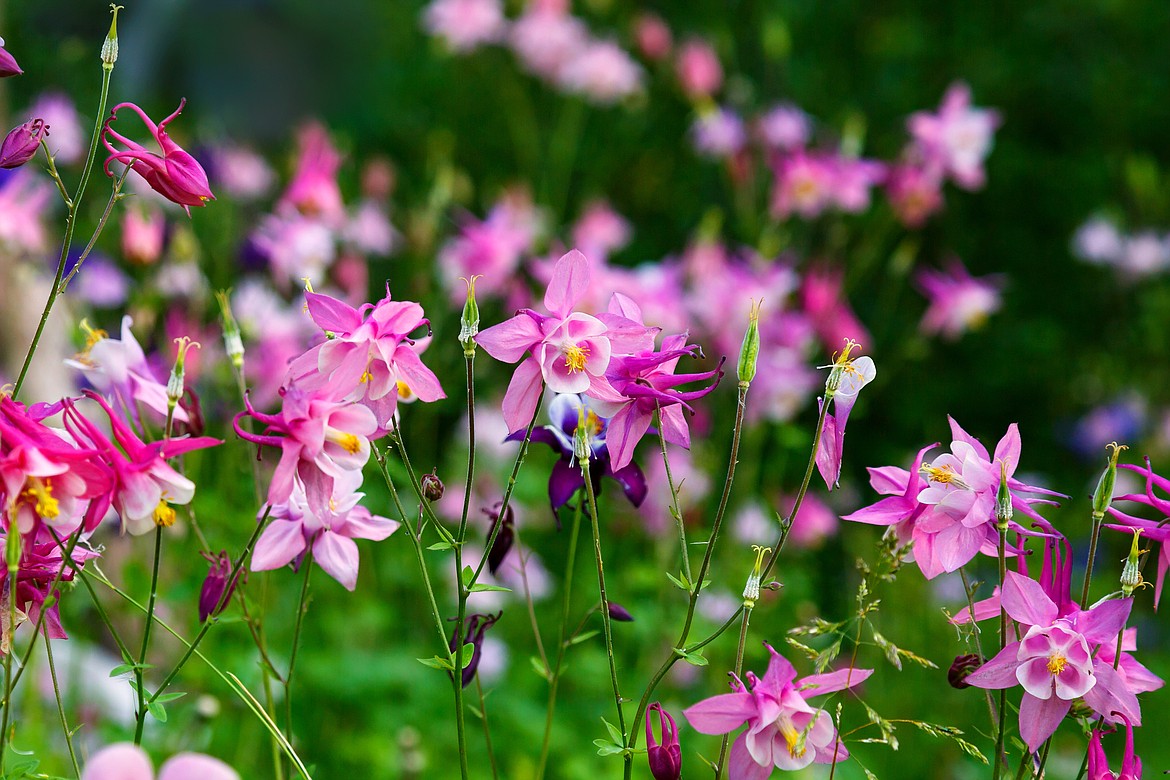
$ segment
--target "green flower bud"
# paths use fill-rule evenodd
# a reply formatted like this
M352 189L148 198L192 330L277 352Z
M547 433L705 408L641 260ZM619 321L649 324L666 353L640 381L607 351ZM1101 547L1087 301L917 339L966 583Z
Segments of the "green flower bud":
M230 290L216 291L216 297L220 307L225 347L225 352L237 370L242 369L244 361L244 349L238 324L232 313L229 297Z
M745 387L749 386L756 373L760 342L759 329L758 324L760 307L763 299L759 301L752 301L749 317L749 323L743 339L739 361L737 367L737 374L740 386Z
M109 32L103 42L100 53L100 57L103 64L103 69L108 70L112 70L117 59L119 51L117 29L117 20L118 12L125 7L117 5L111 3L110 7L113 15Z
M1095 521L1100 521L1103 517L1113 498L1118 458L1122 450L1129 449L1124 445L1119 445L1115 441L1105 447L1111 451L1106 468L1099 480L1092 498L1092 516Z
M480 316L475 296L475 281L479 276L475 275L464 280L467 286L467 296L461 317L461 325L459 340L464 349L464 353L466 357L474 356L477 346L475 339L479 329Z
M1006 471L1007 466L1005 461L1001 460L1001 479L996 498L995 513L997 527L1001 532L1006 531L1013 516L1012 496L1008 484L1008 477Z
M1140 558L1145 551L1140 549L1139 539L1142 532L1140 528L1134 530L1130 553L1125 560L1120 581L1122 593L1126 597L1130 597L1135 590L1143 586L1144 582L1139 567Z
M771 552L771 548L756 545L752 545L752 550L756 553L756 557L753 568L747 580L743 593L743 604L746 609L752 609L760 596L760 586L764 557Z

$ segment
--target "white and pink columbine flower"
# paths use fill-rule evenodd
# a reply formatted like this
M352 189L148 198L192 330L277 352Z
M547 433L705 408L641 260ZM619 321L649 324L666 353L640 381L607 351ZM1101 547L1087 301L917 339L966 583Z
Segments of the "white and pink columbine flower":
M996 275L973 277L959 259L953 258L946 271L921 270L916 277L919 286L929 300L930 304L920 324L920 329L926 334L940 334L948 340L953 340L969 330L977 329L1001 307L1004 279Z
M1000 123L1000 117L995 110L972 108L969 86L960 82L949 86L937 113L917 112L908 119L907 126L917 145L930 164L937 167L964 189L978 189L985 181L983 162L991 150L995 131Z

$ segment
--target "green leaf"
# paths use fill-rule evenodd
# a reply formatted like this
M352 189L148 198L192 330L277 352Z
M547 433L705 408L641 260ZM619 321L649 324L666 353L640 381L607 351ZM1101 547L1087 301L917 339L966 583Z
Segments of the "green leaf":
M475 650L475 645L470 642L463 644L461 654L460 669L466 669L473 659Z
M452 549L452 545L445 541L441 541L430 545L425 549L433 551L441 551L445 550Z
M580 634L571 638L567 643L570 646L582 643L598 635L600 632L596 630L592 630Z
M602 717L602 720L606 728L609 733L613 743L623 747L625 742L624 737L617 727L612 724Z
M109 673L109 677L112 678L131 672L135 669L136 665L134 664L122 664L113 668Z
M157 701L147 702L147 710L155 719L162 723L166 722L168 717L165 706L160 701L156 700Z
M482 583L478 583L471 586L469 590L470 593L485 592L512 592L510 588L502 586L492 585Z
M613 744L602 739L595 739L592 743L598 747L597 754L601 756L617 755L624 752L624 747Z
M429 658L416 658L419 663L432 668L450 671L454 671L454 667L450 660L436 656Z
M461 580L464 587L469 587L469 586L474 576L474 571L470 565L464 567L462 573Z
M677 578L669 572L666 572L666 575L673 584L680 589L686 592L690 591L689 585L685 576L680 571L680 577Z
M693 665L702 667L708 665L708 660L698 652L689 653L684 650L675 647L674 651L681 659Z
M530 662L537 674L544 679L549 680L551 679L550 673L541 659L536 656L530 656Z
M186 695L186 692L173 692L171 693L161 694L155 697L155 701L164 703L176 700Z

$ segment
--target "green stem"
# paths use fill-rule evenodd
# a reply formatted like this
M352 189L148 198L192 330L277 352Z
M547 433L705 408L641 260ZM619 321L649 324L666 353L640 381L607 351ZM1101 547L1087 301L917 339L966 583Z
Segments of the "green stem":
M11 396L15 400L19 394L55 301L60 292L59 287L63 278L69 250L71 246L79 208L92 170L103 126L109 90L112 68L103 67L103 73L98 110L87 156L81 179L67 212L65 232L58 264L53 282L37 327L25 357ZM4 745L0 741L0 749Z
M3 716L0 722L0 772L4 769L12 706L13 687L12 682L12 662L13 636L16 623L17 580L18 566L9 565L7 572L8 591L8 613L7 617L8 625L5 638L9 644L9 651L4 656L4 675L5 683L4 687ZM10 528L10 533L16 529Z
M299 648L304 616L307 612L310 577L312 566L312 547L310 546L300 563L305 569L298 605L290 654L288 669L282 683L284 690L286 724L287 738L291 744L293 740L292 706L291 702L292 694L291 683Z
M485 742L488 757L493 779L498 780L498 770L496 760L493 749L486 707L486 702L478 673L475 676L475 682L479 700L481 718L483 726Z
M1007 757L1005 753L1006 717L1006 688L1000 691L998 713L997 736L993 766L993 780L999 780L1002 767L1007 765ZM1007 645L1008 616L1002 602L1003 591L1006 580L1006 536L1007 530L1006 526L999 530L998 547L998 561L1000 581L1001 606L1000 613L1000 651ZM971 618L974 623L975 615L972 609Z
M672 472L670 467L663 425L661 421L661 407L658 407L659 422L658 426L659 440L665 473L672 500L672 513L676 521L679 536L683 570L687 582L691 581L692 572L690 565L688 546L677 487L674 482Z
M752 608L745 606L742 610L741 626L737 648L735 667L735 675L738 679L742 674L742 667L746 641ZM716 780L722 779L730 738L730 734L725 734L722 740L718 760L715 768Z
M543 780L547 763L558 688L562 665L566 647L565 633L571 606L572 586L574 577L576 553L581 517L581 503L579 499L575 507L564 576L562 611L558 635L557 656L555 666L551 673L546 719L539 766L536 776L537 780Z
M981 645L980 632L978 625L975 619L974 594L965 566L960 566L959 571L964 588L972 630L971 637L981 663L986 659ZM989 689L984 689L985 697L988 707L991 727L995 728L998 721L997 713L992 694Z
M476 447L474 372L474 352L465 353L467 397L468 435L468 454L462 514L457 538L462 543L465 539L474 480Z
M1092 530L1089 550L1081 597L1080 604L1084 605L1088 604L1089 593L1099 535L1103 520L1103 516L1098 516L1094 513L1092 520Z
M138 705L134 744L140 746L143 735L145 721L147 714L143 673L147 655L157 597L157 589L161 555L161 550L163 527L156 524L154 558L146 620L144 628L141 649L134 672Z
M106 226L111 215L114 206L121 198L121 190L131 168L126 167L120 175L114 180L111 195L96 228L86 246L71 270L60 283L57 294L60 295L65 293L70 282L79 272L83 264L90 254L96 244L96 242Z
M601 604L601 613L612 687L617 713L618 724L623 740L628 740L621 695L619 688L609 606L605 583L596 498L591 478L589 458L585 457L579 460L589 507Z
M76 755L72 739L72 733L69 728L63 704L58 680L55 669L54 659L51 647L51 641L45 628L45 643L47 660L58 712L70 759L77 777L81 778L81 770Z

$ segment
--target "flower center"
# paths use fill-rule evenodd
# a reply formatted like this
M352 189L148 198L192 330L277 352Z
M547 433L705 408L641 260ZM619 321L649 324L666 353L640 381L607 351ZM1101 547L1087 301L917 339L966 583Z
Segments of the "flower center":
M565 367L572 373L583 371L590 352L589 348L576 345L571 345L564 351L565 359Z
M52 488L49 482L33 477L29 479L29 487L24 491L24 495L35 501L35 510L40 517L45 520L53 520L60 514L59 503L52 495Z
M939 467L934 466L930 464L923 464L920 468L920 472L927 477L930 482L942 484L951 484L960 489L971 489L969 485L963 480L961 476L954 471L953 467L949 464Z
M152 517L156 525L160 527L169 527L173 525L176 519L176 514L173 508L167 502L165 498L161 498L158 504L152 513Z
M786 718L781 718L777 722L778 729L785 739L788 752L791 757L796 758L802 757L806 751L806 734L801 732L797 731L793 724Z
M414 394L408 385L400 379L397 383L397 392L400 399L405 400L411 400Z
M1067 658L1059 653L1054 653L1049 659L1047 665L1047 669L1053 676L1060 674L1066 667L1068 663Z

